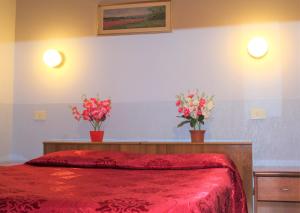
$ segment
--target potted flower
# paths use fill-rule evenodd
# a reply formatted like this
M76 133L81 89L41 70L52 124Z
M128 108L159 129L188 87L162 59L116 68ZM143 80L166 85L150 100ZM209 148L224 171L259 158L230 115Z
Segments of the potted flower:
M213 96L207 96L203 93L200 95L198 91L198 90L194 92L188 92L188 94L181 94L177 96L176 106L180 115L176 117L179 117L185 119L180 123L179 123L177 127L180 127L186 124L189 124L191 128L190 132L191 134L191 141L194 142L204 142L204 138L205 130L200 129L204 123L209 117L211 112L214 107L214 103Z
M72 106L72 113L74 117L78 122L82 119L89 122L93 128L93 131L90 131L90 135L92 143L93 142L102 142L103 140L104 133L101 129L103 123L110 114L111 108L111 100L109 99L101 100L97 97L98 98L90 98L84 97L83 102L83 108L84 108L82 112L80 112L76 106Z

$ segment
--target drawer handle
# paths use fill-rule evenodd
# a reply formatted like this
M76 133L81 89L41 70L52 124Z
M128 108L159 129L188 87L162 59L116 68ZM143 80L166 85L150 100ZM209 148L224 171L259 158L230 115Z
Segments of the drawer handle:
M282 188L279 190L284 191L289 191L289 189L287 188Z

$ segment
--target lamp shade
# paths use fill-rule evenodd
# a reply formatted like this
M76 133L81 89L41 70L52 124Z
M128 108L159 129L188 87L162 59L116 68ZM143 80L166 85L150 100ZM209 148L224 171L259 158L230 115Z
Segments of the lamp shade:
M50 67L55 68L60 66L63 62L63 56L58 50L52 49L50 49L46 51L43 56L44 63Z
M252 39L251 39L248 44L248 51L249 55L250 55L255 58L261 58L267 54L269 47L267 42L264 38L260 37L256 37Z

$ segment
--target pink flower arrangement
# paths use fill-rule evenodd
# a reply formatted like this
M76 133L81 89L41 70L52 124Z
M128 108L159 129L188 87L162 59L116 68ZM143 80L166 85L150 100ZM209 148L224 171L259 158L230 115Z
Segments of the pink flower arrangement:
M189 123L191 128L195 130L197 129L199 130L201 129L201 125L203 125L205 120L209 118L211 112L214 107L214 103L213 96L206 96L203 92L200 96L198 90L197 90L193 92L188 92L188 94L181 94L177 96L176 106L177 106L179 115L181 116L176 116L185 119L176 127L180 127L184 125Z
M82 119L90 122L95 131L100 130L102 124L110 114L111 108L111 100L109 99L101 100L98 98L89 98L84 97L83 104L83 108L84 108L82 112L80 112L76 106L72 106L72 113L74 117L78 122Z

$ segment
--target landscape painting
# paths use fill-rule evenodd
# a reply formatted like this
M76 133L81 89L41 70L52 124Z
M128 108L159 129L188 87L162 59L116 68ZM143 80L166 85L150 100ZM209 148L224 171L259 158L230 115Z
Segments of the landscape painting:
M125 4L119 5L99 6L99 34L113 34L132 33L155 32L162 32L171 30L170 3L168 0L163 2L151 2L143 3Z

